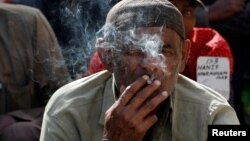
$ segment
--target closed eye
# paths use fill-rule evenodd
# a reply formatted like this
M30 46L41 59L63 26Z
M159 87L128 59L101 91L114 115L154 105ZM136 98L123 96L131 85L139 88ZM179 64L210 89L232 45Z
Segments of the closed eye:
M171 45L163 45L162 52L164 54L173 54L175 52Z

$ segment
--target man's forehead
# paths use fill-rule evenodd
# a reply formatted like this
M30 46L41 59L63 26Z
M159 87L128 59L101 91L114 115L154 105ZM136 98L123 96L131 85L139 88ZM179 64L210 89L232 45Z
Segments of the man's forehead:
M114 33L110 32L105 32L110 34L104 36L106 41L104 45L105 48L111 48L120 50L141 49L153 48L157 48L161 47L165 44L169 44L174 46L179 43L179 42L181 38L179 34L174 30L170 28L164 27L142 27L138 28L125 31L114 31Z
M130 35L132 34L139 37L145 35L149 35L168 36L170 34L176 33L177 34L175 31L170 28L162 27L139 27L141 28L132 29L134 30L125 31L121 31L122 34L120 35Z
M118 42L121 41L120 45L124 45L119 47L129 49L133 49L131 50L138 49L145 49L149 47L152 48L152 47L157 48L161 47L165 44L173 45L173 46L177 44L180 40L181 39L179 35L173 30L169 28L153 27L145 27L141 28L138 28L133 31L128 32L124 32L124 34L120 34L122 40L118 40Z

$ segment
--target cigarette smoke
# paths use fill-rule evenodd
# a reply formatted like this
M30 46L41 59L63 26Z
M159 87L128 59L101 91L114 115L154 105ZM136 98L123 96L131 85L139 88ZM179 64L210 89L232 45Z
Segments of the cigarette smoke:
M77 74L83 74L86 72L90 59L95 51L95 46L96 32L104 25L106 16L111 7L118 1L116 0L67 0L63 1L49 1L48 11L50 11L48 18L57 36L60 45L62 49L63 57L64 55L65 62L71 75L73 79Z
M98 36L104 38L105 40L100 47L107 49L112 49L114 53L115 52L119 52L120 53L124 51L138 51L144 54L143 62L149 62L154 65L161 69L165 73L167 69L166 63L166 59L164 55L162 54L163 42L158 34L144 34L140 33L138 34L135 29L132 29L128 31L118 31L111 25L106 25L98 32Z

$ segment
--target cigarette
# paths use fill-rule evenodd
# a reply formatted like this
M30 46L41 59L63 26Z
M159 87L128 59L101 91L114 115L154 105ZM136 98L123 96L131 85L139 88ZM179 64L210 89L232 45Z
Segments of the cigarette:
M152 84L155 79L154 73L152 76L151 74L151 77L147 80L147 84Z

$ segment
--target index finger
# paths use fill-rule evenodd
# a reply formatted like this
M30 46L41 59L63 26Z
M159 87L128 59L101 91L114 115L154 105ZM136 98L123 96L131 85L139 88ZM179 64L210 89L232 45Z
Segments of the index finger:
M124 106L128 104L128 103L132 98L146 83L149 78L149 76L147 75L143 75L143 76L139 78L134 82L128 86L126 88L122 93L119 98L118 101L121 105L122 106Z

